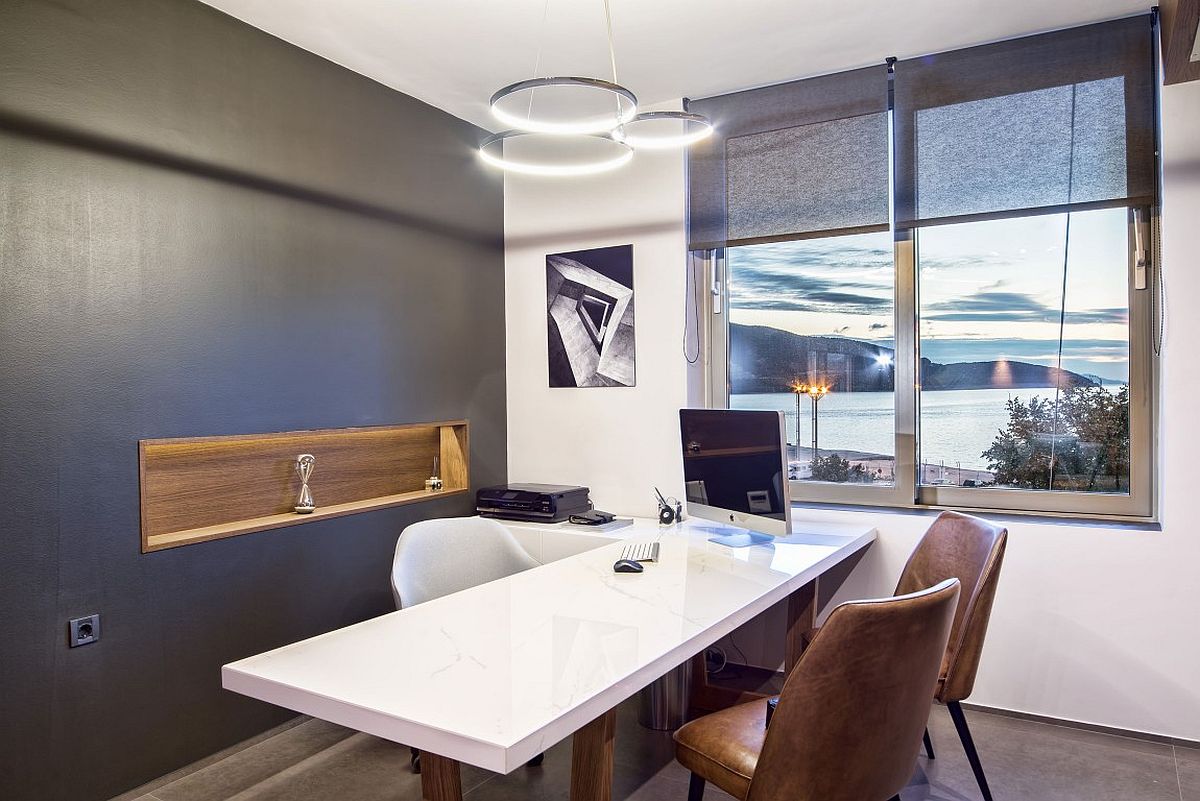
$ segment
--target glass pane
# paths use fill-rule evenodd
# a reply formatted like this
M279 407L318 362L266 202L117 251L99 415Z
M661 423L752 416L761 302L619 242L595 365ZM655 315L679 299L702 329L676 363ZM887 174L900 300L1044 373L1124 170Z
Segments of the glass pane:
M1051 215L924 228L918 234L918 264L921 364L919 406L920 481L924 484L1054 491L1129 493L1129 342L1127 210L1109 209L1074 213L1069 215Z
M891 485L895 481L894 324L894 266L892 234L883 232L822 239L743 246L726 250L729 299L729 343L730 407L740 409L775 409L786 413L789 471L792 480Z

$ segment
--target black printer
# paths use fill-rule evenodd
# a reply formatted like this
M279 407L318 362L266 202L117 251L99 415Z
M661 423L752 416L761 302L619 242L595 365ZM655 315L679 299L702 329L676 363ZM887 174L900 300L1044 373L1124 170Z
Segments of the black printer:
M483 488L477 491L477 511L482 517L532 522L562 522L570 516L590 510L589 489L585 487L529 483L516 483Z

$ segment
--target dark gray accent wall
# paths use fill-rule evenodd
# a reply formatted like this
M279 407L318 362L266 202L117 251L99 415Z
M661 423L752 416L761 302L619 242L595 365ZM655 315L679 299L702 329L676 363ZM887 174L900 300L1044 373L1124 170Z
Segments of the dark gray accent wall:
M291 713L220 690L220 664L390 610L389 555L399 531L414 518L469 513L471 499L450 499L142 555L139 551L137 439L470 418L474 484L503 482L506 459L501 181L473 157L480 130L189 0L7 2L0 4L0 782L3 799L103 799L286 720ZM100 643L68 650L67 618L94 612L104 618ZM320 463L312 487L320 502Z

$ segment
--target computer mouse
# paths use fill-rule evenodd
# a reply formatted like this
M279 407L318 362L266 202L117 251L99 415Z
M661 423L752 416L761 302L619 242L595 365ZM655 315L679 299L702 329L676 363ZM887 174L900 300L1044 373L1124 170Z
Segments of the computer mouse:
M619 573L640 573L644 571L643 565L636 561L628 559L621 559L616 562L613 567L614 572Z

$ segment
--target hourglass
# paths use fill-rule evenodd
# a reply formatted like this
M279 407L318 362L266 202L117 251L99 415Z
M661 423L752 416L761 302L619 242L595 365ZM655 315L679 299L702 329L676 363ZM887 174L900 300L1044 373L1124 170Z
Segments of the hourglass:
M316 508L312 494L308 484L309 479L315 467L315 457L310 454L302 454L297 457L295 467L297 475L300 477L302 484L297 502L294 508L295 513L306 514L313 512Z

